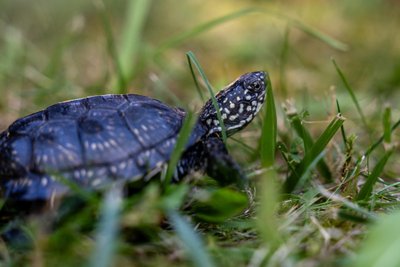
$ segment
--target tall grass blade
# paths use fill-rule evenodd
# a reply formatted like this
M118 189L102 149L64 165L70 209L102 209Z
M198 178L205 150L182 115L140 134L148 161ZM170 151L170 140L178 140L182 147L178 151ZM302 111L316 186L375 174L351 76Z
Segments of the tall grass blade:
M185 41L211 29L224 23L246 15L260 11L256 8L247 8L229 14L209 21L199 25L189 30L172 37L159 46L157 50L156 55L161 53L168 49L179 45Z
M295 27L327 44L333 48L334 48L341 51L347 51L348 49L348 45L338 40L337 40L330 36L322 32L295 19L290 19L290 21L294 27Z
M127 11L125 17L126 21L124 27L123 26L122 39L119 54L118 54L121 65L122 74L125 81L128 81L133 77L134 67L137 62L138 57L139 53L142 43L142 33L150 8L152 1L150 0L135 0L133 1L128 1ZM126 93L126 87L124 88L119 88L119 93Z
M365 183L362 187L358 195L357 196L356 200L366 200L370 197L373 190L374 185L375 185L387 162L393 152L392 150L389 150L381 159L374 168L370 175L367 178Z
M113 93L119 93L122 89L127 87L125 77L123 73L116 46L110 23L107 12L102 1L98 1L97 4L101 17L105 34L107 45L107 50L110 57L113 63L117 76L116 85L113 85L112 88L115 88Z
M176 140L176 143L173 151L171 154L164 181L164 185L167 187L170 185L172 177L173 176L179 160L182 154L186 147L186 145L190 137L194 123L196 122L197 118L191 111L187 112L187 113L183 123L182 127Z
M278 181L278 174L274 169L270 168L261 176L261 182L257 191L259 192L260 196L259 201L259 205L257 211L257 226L260 233L263 241L269 249L269 254L271 254L284 242L284 237L278 230L281 224L277 213L280 201L280 187Z
M315 169L316 165L318 164L325 154L323 150L317 157L313 159L313 161L308 164L305 170L303 170L303 172L297 183L295 188L293 189L296 190L301 189L306 183L309 178L310 178L312 170Z
M331 122L312 147L310 151L305 157L305 161L306 165L315 159L326 147L330 141L343 124L345 119L339 113Z
M372 144L364 154L364 155L362 156L367 157L384 141L384 137L383 135L373 144ZM395 130L400 126L400 118L399 120L395 122L391 128L391 133Z
M298 113L296 112L290 112L292 113L287 113L287 116L293 128L296 132L299 137L303 140L304 148L304 150L306 154L310 151L312 146L313 146L314 142L308 130L304 127L301 119Z
M341 127L341 133L344 144L344 145L347 149L348 146L348 143L346 134L344 128L343 124ZM340 105L338 99L336 99L337 112L340 114L341 114L341 110Z
M379 267L383 266L388 267L395 267L400 266L400 233L398 230L400 218L400 212L398 211L392 214L382 216L370 230L366 239L363 243L360 251L355 255L354 260L349 266L360 267Z
M171 210L168 212L168 216L178 236L182 242L182 247L183 247L195 266L200 267L211 267L215 266L213 261L209 254L208 254L202 241L198 235L193 229L189 222L187 222L178 212Z
M334 59L333 58L331 59L337 72L341 79L347 91L351 97L355 105L358 112L365 127L368 128L368 124L367 123L364 115L358 101L352 88L348 82L346 78Z
M288 116L291 120L292 125L294 128L296 132L302 139L304 144L305 154L308 154L311 150L314 144L314 141L311 135L308 130L304 127L297 113L296 114L290 115ZM329 181L331 181L332 177L332 175L328 166L324 159L323 158L317 163L317 167L322 176L328 180Z
M267 9L259 9L260 12L263 12L267 14L286 21L291 25L296 28L300 30L321 41L331 47L337 50L342 51L347 51L348 49L348 45L324 33L319 30L312 27L298 20L286 15L282 13Z
M258 8L246 8L212 20L199 25L189 30L172 37L160 45L157 50L155 54L158 55L168 49L179 45L187 40L192 38L198 35L222 24L227 22L241 17L247 15L258 12L267 14L290 22L293 26L318 39L335 49L342 51L348 51L348 45L325 34L320 31L305 24L295 19L289 17L283 14L264 9Z
M286 67L289 50L289 36L290 28L286 25L284 36L281 53L280 56L279 70L280 84L280 89L285 100L287 98L287 94L286 75Z
M383 133L384 143L389 144L391 143L391 108L390 106L386 106L384 110L383 121L384 135Z
M119 223L120 212L122 203L122 188L119 186L115 186L109 190L106 195L102 207L102 212L100 220L99 225L96 232L95 242L96 246L91 256L90 266L95 267L105 267L112 266L115 248L116 247Z
M206 85L207 89L209 92L215 111L216 109L217 116L221 129L222 139L225 144L226 142L227 137L226 132L226 128L222 120L220 108L214 94L212 87L207 78L201 66L193 52L189 51L186 55L194 64L196 67Z
M186 54L187 60L190 68L191 74L193 78L197 92L198 93L200 97L204 104L205 101L205 98L203 94L198 81L193 68L192 62L188 54Z
M266 99L266 105L263 123L261 136L260 145L261 160L263 167L269 167L274 165L275 159L276 144L277 134L277 120L275 103L272 88L272 84L268 75L267 74L266 81L267 86Z
M292 192L296 188L300 178L302 177L305 171L309 169L310 164L321 154L328 144L333 137L340 128L344 121L344 119L339 113L331 122L325 130L321 135L316 141L310 150L310 152L305 155L303 159L300 163L295 173L292 173L288 178L285 184L285 188L288 193Z

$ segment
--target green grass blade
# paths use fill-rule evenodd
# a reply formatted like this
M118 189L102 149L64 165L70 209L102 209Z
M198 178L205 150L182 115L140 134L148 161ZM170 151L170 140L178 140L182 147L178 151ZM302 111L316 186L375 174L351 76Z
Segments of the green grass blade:
M115 43L109 19L106 11L103 2L99 1L98 4L98 6L103 25L103 28L105 32L105 34L107 45L107 50L110 57L112 61L117 75L117 79L116 84L111 88L115 88L113 93L118 93L123 89L121 88L126 88L126 82L118 55L117 49Z
M159 46L157 50L156 55L161 53L170 48L179 45L185 41L211 29L224 23L246 15L260 11L256 8L246 8L248 9L243 9L229 14L209 21L205 23L199 25L189 30L172 37Z
M97 231L96 232L95 243L96 245L91 257L90 266L95 267L105 267L112 266L115 248L116 247L119 223L119 219L122 202L122 190L120 186L115 186L108 191L105 197L102 208L102 213Z
M368 176L366 181L364 185L362 187L358 195L357 196L356 200L366 200L370 197L373 190L373 188L377 181L385 166L393 151L391 150L385 153L385 154L377 164L374 168L370 175Z
M125 19L126 19L122 34L122 39L119 54L119 61L121 65L122 74L125 81L128 81L133 77L134 67L137 62L138 57L142 43L142 32L151 6L152 0L135 0L133 1L128 1L127 11ZM126 93L126 88L119 88L119 93Z
M320 40L335 49L342 51L348 51L348 45L325 34L320 31L286 15L259 8L246 8L212 20L205 23L199 25L189 30L172 37L160 45L157 50L155 54L158 55L168 49L179 45L187 40L192 38L198 35L222 24L249 14L260 12L263 12L269 15L272 15L280 19L284 19L292 24L295 27L312 36Z
M296 28L323 42L324 43L333 48L340 51L347 51L348 49L348 45L326 34L315 28L308 25L298 20L279 12L263 9L259 9L260 12L263 12L267 14L286 21L291 25Z
M355 105L358 112L365 127L368 128L368 124L367 123L364 115L358 101L352 88L348 82L346 78L334 59L333 58L331 59L337 72L341 79L347 91L351 97Z
M347 51L348 49L348 45L314 28L303 23L298 20L292 19L290 19L290 21L294 27L295 27L327 44L333 48L334 48L341 51Z
M264 119L263 121L262 130L260 144L261 161L263 166L266 167L273 166L275 159L276 144L277 134L277 120L275 103L273 93L272 86L269 76L266 77L267 81L266 104Z
M303 140L305 153L308 153L311 149L314 143L313 139L312 139L311 135L303 125L302 121L298 113L287 113L287 117L288 117L292 126L296 132L299 137Z
M297 190L303 188L303 187L309 179L311 175L312 170L314 170L317 164L318 164L325 154L325 151L321 151L321 153L310 162L307 166L303 172L301 176L298 180L294 189L295 190Z
M199 95L202 101L205 102L205 98L203 94L198 81L193 68L191 59L190 58L188 54L186 54L187 59L193 80L194 81L197 92Z
M341 127L341 133L344 144L344 145L347 149L348 145L348 142L346 134L344 128L343 124ZM340 105L338 99L336 99L337 112L340 114L341 114L341 110Z
M304 127L299 115L296 113L290 113L292 114L288 114L288 119L289 117L291 123L297 134L303 141L304 145L305 155L309 153L314 144L314 140L313 140L311 135L308 130ZM326 163L322 158L321 161L319 161L317 165L318 169L322 176L326 178L329 182L332 178L332 175L327 164Z
M354 260L349 266L362 267L379 267L383 266L388 267L395 267L400 266L400 232L398 231L398 227L400 219L400 212L398 211L392 214L382 216L370 230L366 240L363 243L360 251L355 255Z
M288 178L285 184L286 191L290 193L296 188L299 181L300 177L302 177L305 171L309 169L309 165L322 153L330 141L334 136L344 122L344 119L339 113L331 122L325 130L317 140L310 150L310 152L306 154L300 164L296 171L296 173L292 173Z
M383 135L384 143L389 144L391 143L391 108L390 106L386 106L384 112L383 119L383 123L384 133Z
M211 97L212 102L214 107L216 111L218 120L221 127L221 131L222 137L223 142L226 143L227 136L226 133L226 128L223 122L221 115L220 109L211 85L208 80L201 66L193 52L189 51L186 55L194 64L196 67L202 78L205 83Z
M197 118L191 111L187 112L187 113L183 123L182 127L176 140L176 143L173 151L171 154L164 181L164 185L167 187L170 185L172 177L173 176L178 163L181 156L186 147L186 145L190 137L194 123L196 122Z
M279 72L279 79L280 89L282 93L283 98L286 99L288 94L287 92L286 75L286 67L288 59L289 47L289 37L290 27L286 26L284 34L284 36L281 53L280 52Z
M176 211L171 210L167 213L172 225L181 241L182 241L182 246L195 266L200 267L211 267L215 266L209 254L208 254L202 241L196 232L194 231L192 226Z
M306 164L307 165L317 157L326 147L330 141L343 124L345 119L339 114L331 121L331 122L312 147L309 154L308 152L304 159Z
M366 157L370 155L384 140L384 136L381 136L375 143L370 146L368 150L364 153L364 157ZM400 126L400 118L391 128L391 133Z
M280 201L280 193L278 179L278 174L274 169L270 168L262 175L260 185L257 191L260 195L259 200L259 205L257 209L257 220L256 222L263 241L270 249L270 255L284 242L284 237L278 230L281 223L279 217L277 217L278 209Z
M280 151L283 158L289 168L290 172L293 172L297 177L298 175L296 172L296 167L294 163L290 160L288 154L289 156L289 151L285 144L284 143L279 141L278 143L277 141L277 149Z

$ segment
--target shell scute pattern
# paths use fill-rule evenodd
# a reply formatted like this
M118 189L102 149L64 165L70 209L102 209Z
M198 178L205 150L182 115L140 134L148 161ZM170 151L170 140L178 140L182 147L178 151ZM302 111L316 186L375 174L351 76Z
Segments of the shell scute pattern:
M7 143L2 142L0 146L1 153L0 154L0 175L5 175L10 176L14 175L21 176L25 176L27 172L25 166L30 165L32 147L30 137L25 136L11 138Z
M137 153L141 148L140 144L136 142L132 132L127 128L123 118L117 110L101 109L93 109L89 111L87 115L79 120L79 131L80 139L82 143L84 151L86 163L87 165L96 164L101 164L114 162L125 158L132 154Z
M45 122L45 120L43 112L37 112L20 119L19 119L10 125L8 129L8 134L27 134L35 130L36 129Z
M45 109L44 113L48 121L49 120L54 120L63 119L61 120L70 119L76 119L86 113L88 109L86 103L85 105L86 99L80 99L78 100L68 101L53 105Z
M101 108L118 109L122 106L128 104L130 100L126 97L123 96L125 95L101 95L103 96L98 96L86 98L87 100L87 104L90 109L93 108Z
M6 196L22 199L48 199L54 193L61 194L69 188L57 181L58 176L76 182L81 186L89 188L101 187L114 179L135 179L157 167L168 160L175 143L176 136L181 126L184 114L175 110L158 101L147 97L135 95L107 95L85 98L56 104L46 109L16 121L0 137L0 171L3 187Z
M54 171L63 170L78 166L83 163L82 150L79 142L77 124L72 120L50 120L33 133L31 133L33 137L33 159L34 169L38 172Z
M127 108L122 110L127 124L141 145L146 148L157 146L162 141L175 135L180 129L183 117L170 108L162 104L156 102L154 103L135 103L130 104Z

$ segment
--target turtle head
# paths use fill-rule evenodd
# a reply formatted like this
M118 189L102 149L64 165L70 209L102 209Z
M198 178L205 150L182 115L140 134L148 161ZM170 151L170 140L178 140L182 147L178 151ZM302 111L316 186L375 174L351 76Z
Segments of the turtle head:
M258 71L244 74L225 88L220 91L216 96L221 116L228 136L229 136L245 127L249 123L250 123L261 108L264 102L265 98L268 76L266 72ZM208 135L217 132L221 132L221 129L217 114L211 99L210 98L203 108L200 115L200 121L208 127Z

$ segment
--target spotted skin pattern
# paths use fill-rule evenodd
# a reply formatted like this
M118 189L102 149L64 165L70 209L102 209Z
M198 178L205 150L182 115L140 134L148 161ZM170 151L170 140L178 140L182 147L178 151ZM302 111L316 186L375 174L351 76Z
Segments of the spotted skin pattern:
M128 95L107 95L90 97L59 103L16 121L0 134L0 187L2 195L7 198L19 200L43 200L66 194L69 190L63 179L74 183L83 188L100 188L117 181L133 181L152 176L163 168L168 161L174 147L186 113L181 109L170 107L157 100L138 95ZM178 164L174 177L175 182L193 171L205 171L212 176L219 176L226 180L226 171L220 172L223 168L234 171L240 179L244 177L239 167L229 155L220 137L221 127L210 99L200 112L198 121L191 134L186 150ZM265 72L251 72L243 75L216 95L228 137L246 126L254 117L264 103L267 76Z
M228 135L229 136L243 128L251 122L251 121L263 105L265 98L265 84L266 74L263 72L254 72L243 75L225 89L220 91L216 96L222 119ZM201 121L207 125L209 129L209 134L221 131L221 127L211 100L209 100L203 108L200 117Z

